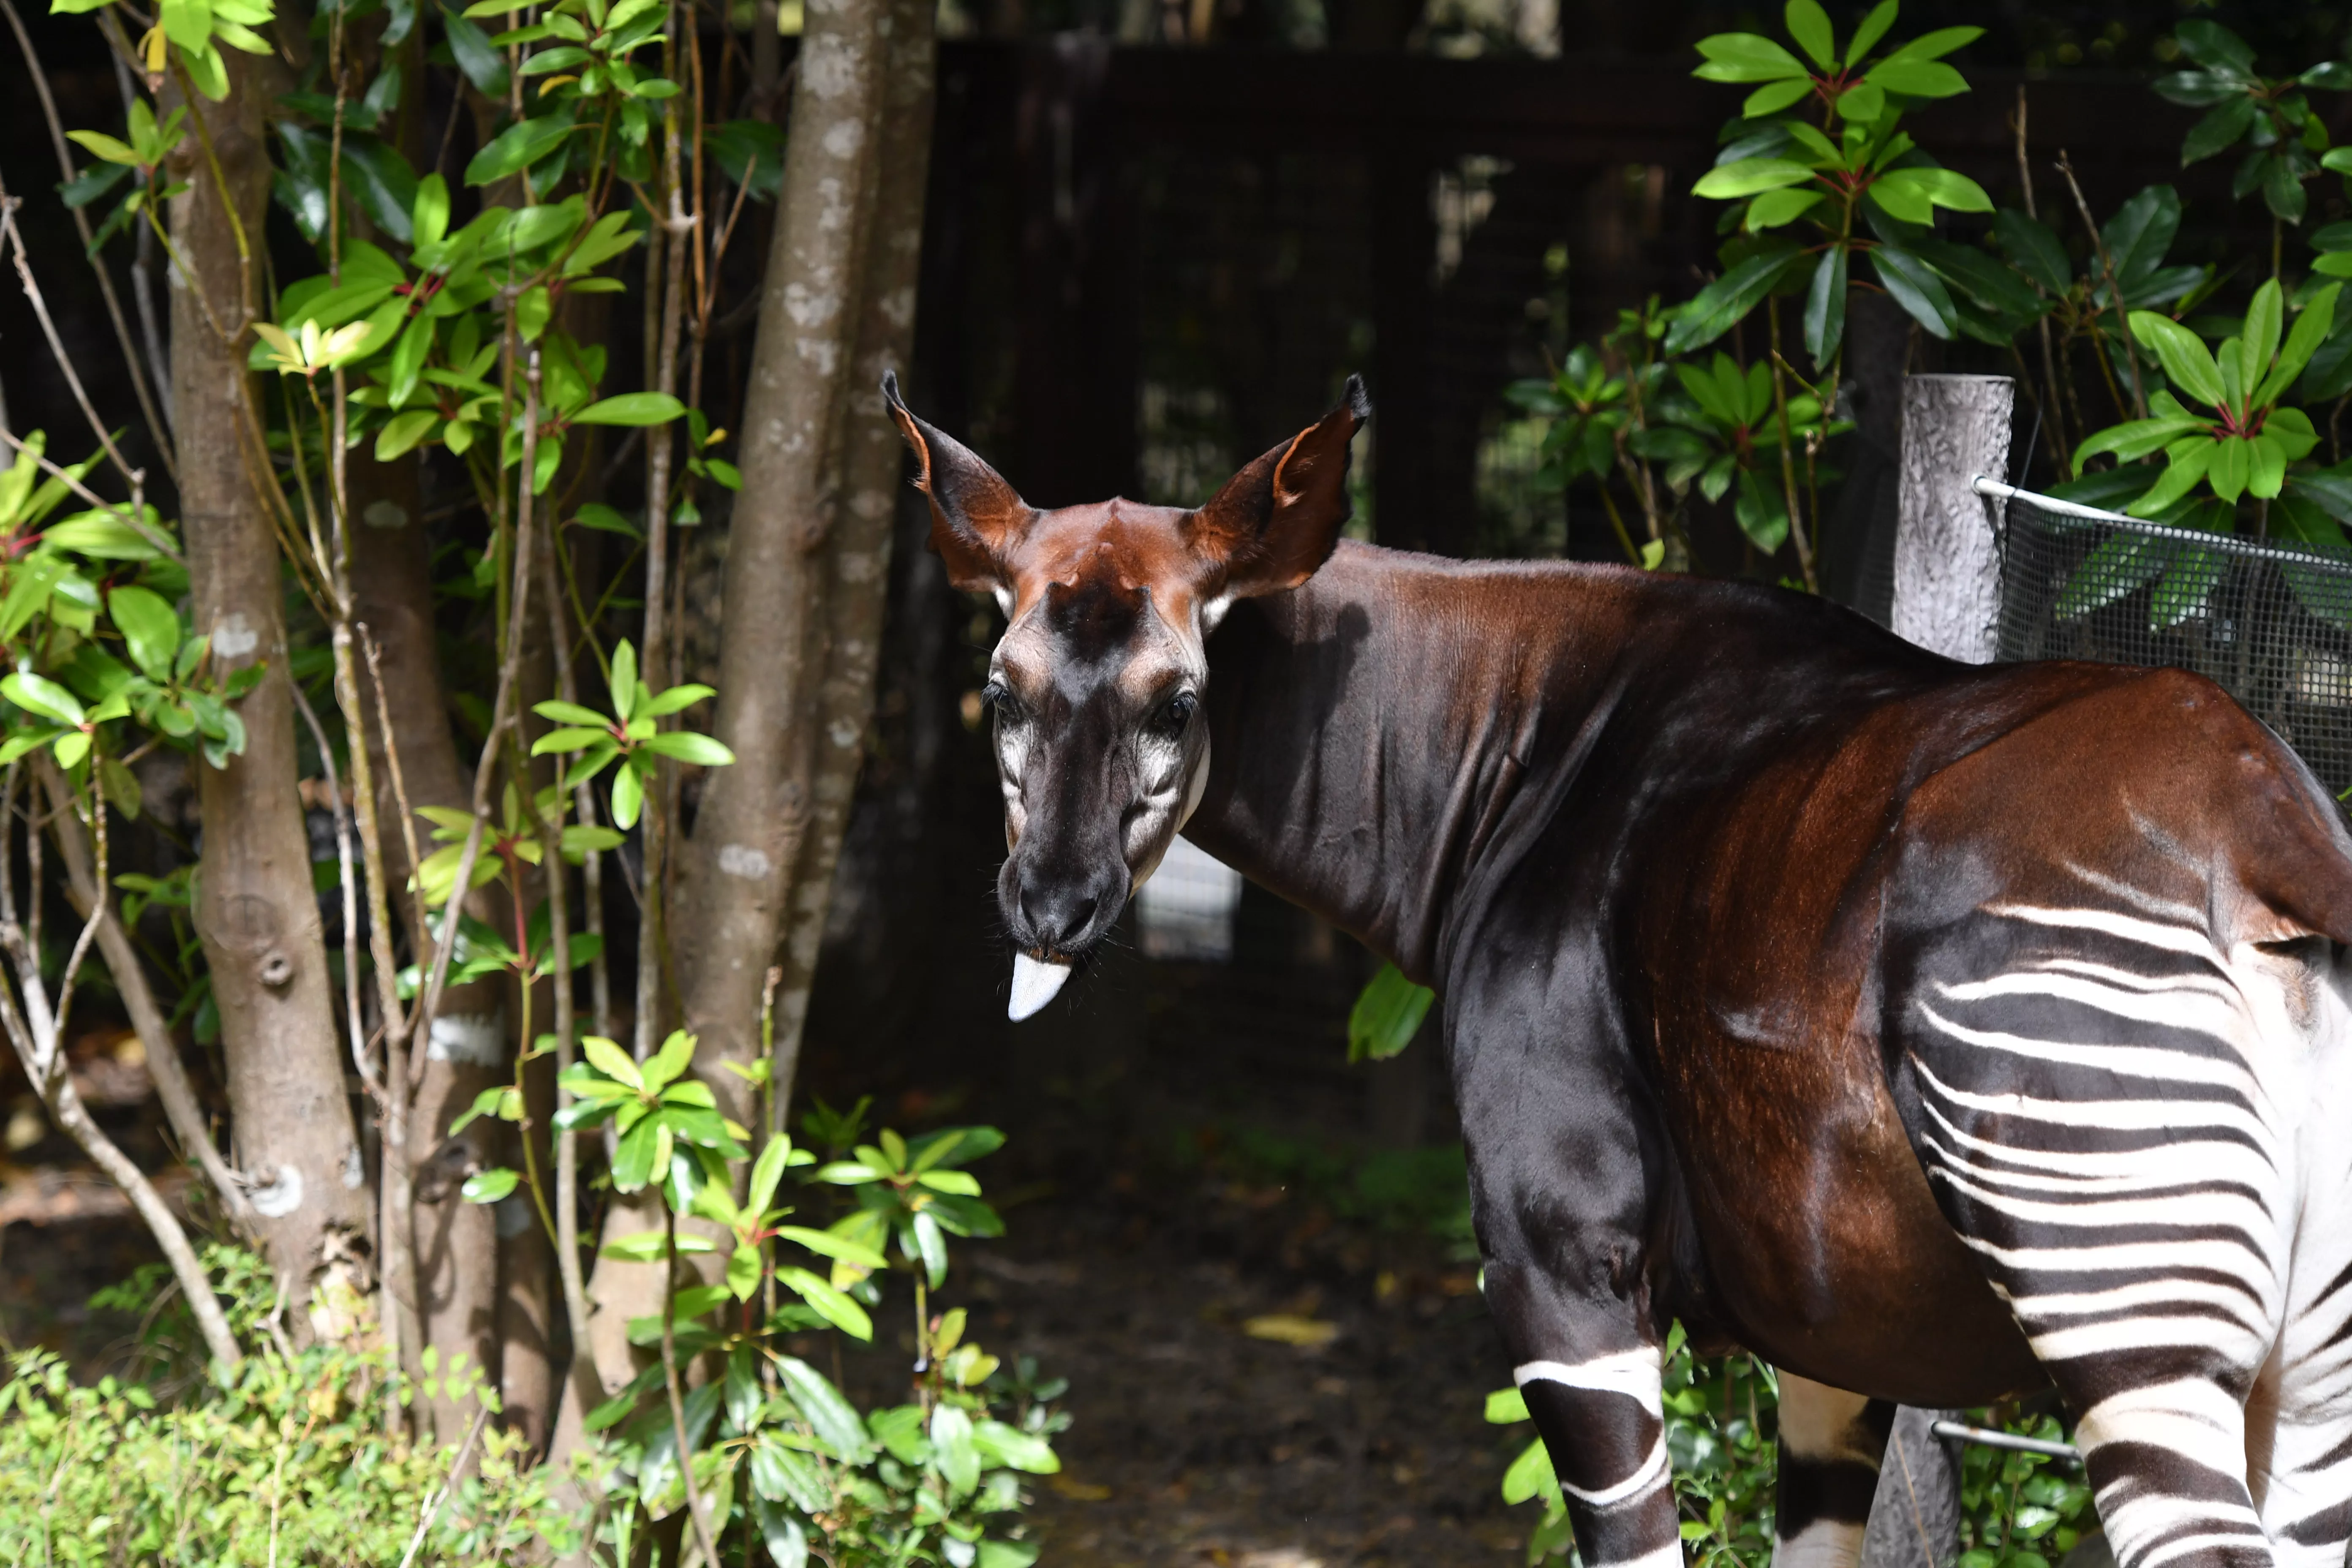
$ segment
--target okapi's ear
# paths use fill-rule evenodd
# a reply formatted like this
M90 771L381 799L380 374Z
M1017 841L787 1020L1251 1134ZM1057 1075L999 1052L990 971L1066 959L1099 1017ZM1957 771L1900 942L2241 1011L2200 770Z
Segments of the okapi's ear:
M1212 500L1186 521L1187 540L1196 555L1223 566L1223 598L1243 597L1285 591L1305 583L1330 554L1351 510L1347 482L1351 437L1372 412L1360 377L1349 376L1342 402L1317 424L1245 466Z
M951 583L958 590L1003 592L1011 588L1011 554L1036 514L993 468L961 443L912 415L902 400L894 372L885 372L881 389L900 432L922 468L916 486L929 496L932 516L931 546L945 564Z

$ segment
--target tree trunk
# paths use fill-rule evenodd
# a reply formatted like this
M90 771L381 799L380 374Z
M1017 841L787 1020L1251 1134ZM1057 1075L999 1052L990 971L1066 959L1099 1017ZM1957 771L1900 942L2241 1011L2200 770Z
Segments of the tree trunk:
M884 374L906 370L912 345L931 132L935 63L930 7L918 0L889 0L883 109L877 151L876 185L838 500L824 558L826 619L823 672L811 723L811 815L786 900L788 923L775 1005L772 1103L780 1126L788 1111L814 977L872 713L898 508L906 490L904 446L878 389Z
M310 1303L331 1269L364 1289L358 1260L370 1230L365 1173L351 1113L300 799L277 540L247 459L258 458L247 420L247 321L258 304L263 216L270 176L261 133L267 95L248 56L230 54L228 100L190 105L211 142L211 160L194 135L174 155L174 176L189 183L171 206L172 231L186 276L173 272L172 361L180 445L182 511L198 631L210 636L213 669L221 676L262 661L268 674L239 705L247 747L225 768L196 767L204 835L197 924L220 1015L239 1167L262 1184L251 1196L267 1252L293 1303ZM329 1295L309 1316L322 1331L342 1332L350 1302Z

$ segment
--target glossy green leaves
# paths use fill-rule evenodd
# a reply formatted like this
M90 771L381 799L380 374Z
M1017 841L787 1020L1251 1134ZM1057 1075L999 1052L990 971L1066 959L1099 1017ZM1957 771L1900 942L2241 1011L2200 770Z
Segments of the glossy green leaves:
M2156 357L2171 386L2204 409L2193 410L2168 392L2151 398L2151 417L2109 427L2092 436L2078 448L2073 467L2078 475L2092 456L2109 455L2126 464L2163 452L2167 465L2154 483L2122 509L2133 516L2157 518L2171 511L2202 485L2223 502L2234 504L2243 495L2268 501L2283 494L2289 465L2310 454L2317 434L2301 408L2276 405L2331 331L2341 285L2331 284L2317 291L2289 330L2284 330L2284 296L2275 279L2258 288L2239 331L2213 351L2190 329L2154 311L2136 310L2128 317L2133 336Z

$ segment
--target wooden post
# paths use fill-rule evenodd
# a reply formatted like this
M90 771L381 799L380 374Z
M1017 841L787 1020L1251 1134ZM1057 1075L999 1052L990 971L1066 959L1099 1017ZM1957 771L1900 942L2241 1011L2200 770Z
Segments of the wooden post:
M1948 657L1973 663L1990 662L1994 655L1999 614L2000 564L1992 504L1974 493L1970 481L1979 475L2006 479L2015 383L2004 375L1912 375L1906 379L1892 626L1899 636Z
M1957 1446L1936 1436L1930 1428L1937 1419L1957 1419L1959 1412L1906 1407L1899 1409L1886 1451L1863 1546L1861 1568L1949 1568L1958 1554L1960 1511L1960 1471Z

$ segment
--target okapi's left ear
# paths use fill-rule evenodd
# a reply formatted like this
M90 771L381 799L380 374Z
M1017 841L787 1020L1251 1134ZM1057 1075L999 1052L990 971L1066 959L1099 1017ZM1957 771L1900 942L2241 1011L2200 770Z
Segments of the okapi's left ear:
M1342 402L1317 424L1243 468L1208 503L1186 520L1187 539L1196 555L1223 566L1223 597L1243 597L1279 592L1303 584L1330 554L1351 510L1347 482L1351 438L1372 411L1360 377L1349 376Z
M894 372L885 372L881 388L894 419L922 468L916 485L929 497L932 516L931 544L945 564L951 584L959 590L1007 592L1012 584L1011 556L1037 514L991 466L959 442L912 415L902 400Z

